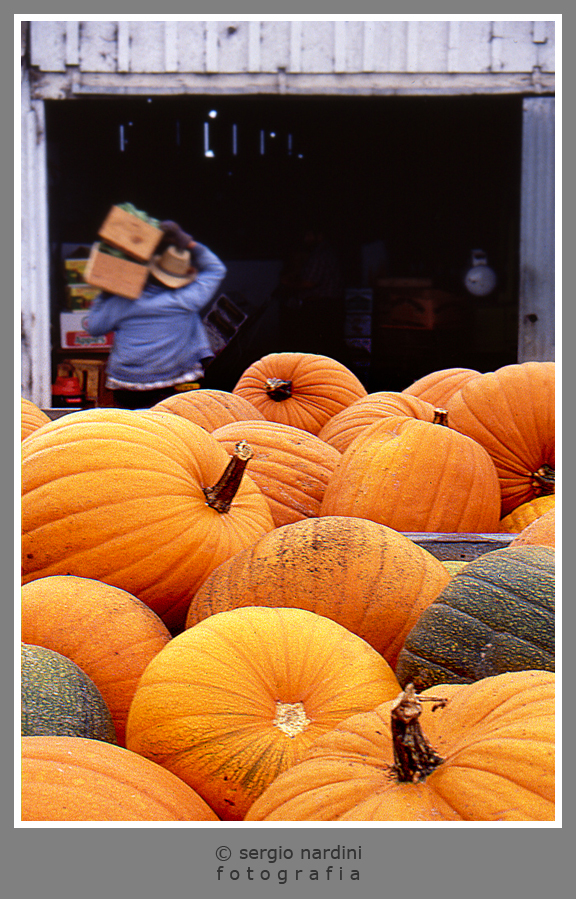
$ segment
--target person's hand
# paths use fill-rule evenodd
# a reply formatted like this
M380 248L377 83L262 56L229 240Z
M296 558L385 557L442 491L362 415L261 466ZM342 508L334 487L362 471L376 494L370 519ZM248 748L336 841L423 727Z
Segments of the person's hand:
M176 246L181 249L186 249L193 240L193 236L187 233L174 221L167 220L160 223L160 227L164 232L167 240Z

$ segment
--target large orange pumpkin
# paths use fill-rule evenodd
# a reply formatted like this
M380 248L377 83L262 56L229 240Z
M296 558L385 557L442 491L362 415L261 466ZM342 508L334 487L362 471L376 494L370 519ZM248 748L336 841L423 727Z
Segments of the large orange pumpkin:
M555 761L554 738L555 680L553 673L536 671L501 674L469 685L439 685L423 692L421 700L409 691L371 711L348 718L322 737L306 752L305 759L278 777L253 805L245 818L249 821L404 821L437 823L443 821L552 821L555 815Z
M342 453L361 432L374 423L393 416L404 416L430 422L434 421L436 411L434 406L424 400L397 392L388 392L382 391L369 394L355 402L331 418L321 430L318 436Z
M223 820L241 820L254 800L276 776L302 757L304 750L318 737L353 712L370 709L398 693L397 679L384 659L367 643L330 619L299 609L250 607L217 613L177 636L150 662L141 679L130 709L127 727L127 747L166 767L196 790Z
M552 507L550 510L528 525L519 533L514 538L510 545L513 546L542 545L554 548L556 544L555 521L555 507Z
M391 417L370 426L359 435L342 455L327 486L321 506L321 515L341 515L367 518L402 532L493 532L498 530L500 507L500 493L495 467L487 452L477 442L443 425L400 417Z
M29 736L22 738L21 815L22 821L197 821L210 822L220 820L203 799L174 774L135 753L108 743L79 737Z
M119 745L124 745L125 727L129 707L140 677L148 663L172 637L160 618L145 604L125 591L93 579L71 576L52 576L31 581L21 588L21 630L23 642L51 649L71 659L89 676L99 689L112 715Z
M530 524L555 507L555 494L550 494L537 497L527 502L520 505L507 515L501 519L499 529L502 532L513 534L518 534Z
M321 502L327 482L340 458L340 453L310 432L288 425L264 421L243 421L225 425L212 431L212 435L231 454L239 439L246 439L254 452L250 464L250 475L268 500L276 527L310 517L318 516Z
M33 402L25 398L21 397L21 439L22 441L37 429L51 420L49 416Z
M202 388L174 394L166 399L153 406L152 410L180 415L211 432L215 429L229 423L249 419L258 419L265 420L263 415L247 400L230 392L216 389Z
M420 378L404 389L402 393L420 398L435 406L443 407L454 394L468 381L478 376L480 372L469 368L455 367L453 368L436 370Z
M405 638L422 613L449 581L450 575L441 562L403 535L380 524L360 518L327 516L281 527L264 536L252 546L223 563L206 579L191 601L185 625L191 626L213 614L233 608L248 606L293 607L305 609L330 618L367 641L394 667Z
M449 426L481 443L495 463L500 482L502 498L501 518L532 498L554 492L555 444L555 363L530 361L506 366L467 381L447 403Z
M306 353L284 352L269 354L256 361L243 372L233 389L233 393L251 401L267 420L297 427L317 435L329 418L368 393L360 380L343 364L327 356Z
M22 468L22 562L24 583L46 576L69 574L99 580L129 592L150 606L172 631L181 628L191 596L211 569L275 527L266 498L247 475L237 482L249 455L245 447L234 461L210 433L179 416L156 412L135 412L117 409L79 411L50 423L24 441Z

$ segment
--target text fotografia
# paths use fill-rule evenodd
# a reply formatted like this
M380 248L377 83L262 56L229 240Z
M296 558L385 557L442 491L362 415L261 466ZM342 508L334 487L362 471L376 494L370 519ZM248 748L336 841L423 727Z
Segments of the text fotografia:
M266 881L271 880L283 884L289 881L359 881L361 871L348 865L322 864L327 861L359 861L362 857L361 845L353 848L340 845L329 848L313 848L303 847L297 850L285 847L240 849L237 856L241 860L252 860L267 863L263 866L243 866L230 868L220 865L217 869L217 877L219 881L230 880ZM285 861L293 862L289 868L272 868L268 866ZM304 862L312 863L316 862L321 864L300 867L294 866Z

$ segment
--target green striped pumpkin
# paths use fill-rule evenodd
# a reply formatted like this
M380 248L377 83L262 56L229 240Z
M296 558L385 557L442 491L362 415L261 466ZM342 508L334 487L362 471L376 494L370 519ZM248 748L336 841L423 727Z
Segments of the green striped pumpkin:
M76 663L59 653L44 647L21 643L21 736L73 736L99 740L116 744L117 739L111 714L98 688L89 677Z
M395 674L403 687L411 681L419 691L441 683L469 683L506 672L537 669L554 671L555 553L553 548L538 546L520 546L492 551L467 564L455 574L439 595L424 611L406 638L398 658Z

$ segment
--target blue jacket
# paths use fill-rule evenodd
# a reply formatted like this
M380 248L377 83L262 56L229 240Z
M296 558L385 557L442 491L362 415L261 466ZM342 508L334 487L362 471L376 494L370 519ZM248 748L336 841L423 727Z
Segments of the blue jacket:
M200 360L214 355L199 313L215 294L226 273L226 268L219 258L202 244L196 242L194 250L195 264L199 271L195 281L182 288L170 289L150 279L139 298L132 300L115 295L103 294L96 298L87 316L87 330L93 337L114 331L114 341L107 364L107 377L129 384L174 383L185 374L199 367Z

